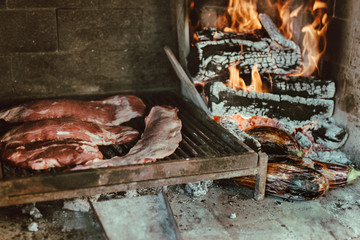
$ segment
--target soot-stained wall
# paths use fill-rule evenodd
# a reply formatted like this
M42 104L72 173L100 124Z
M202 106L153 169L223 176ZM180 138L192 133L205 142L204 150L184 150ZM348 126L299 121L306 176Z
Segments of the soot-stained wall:
M338 123L346 127L349 132L349 138L343 148L353 159L356 163L360 165L360 150L359 146L360 138L360 13L360 1L356 0L334 0L334 12L332 20L329 25L327 36L327 50L324 58L325 60L322 74L325 78L334 79L336 83L335 108L334 117Z
M0 101L6 100L75 95L102 94L127 91L166 88L178 88L178 81L164 52L163 46L168 45L177 54L177 40L175 22L174 0L64 0L60 1L54 0L0 0L0 84L2 88L0 92Z

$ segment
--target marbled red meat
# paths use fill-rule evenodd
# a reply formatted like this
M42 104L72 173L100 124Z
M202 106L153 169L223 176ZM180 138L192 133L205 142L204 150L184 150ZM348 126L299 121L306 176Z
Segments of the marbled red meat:
M103 100L97 101L65 100L67 99L49 100L41 100L29 102L12 108L0 111L0 119L4 119L5 121L14 123L23 122L34 121L42 119L47 119L68 117L72 117L84 121L93 122L101 125L114 126L128 121L136 117L143 116L146 107L142 100L135 96L131 95L116 95Z
M1 160L12 166L37 170L42 170L55 167L62 167L71 165L75 165L96 159L102 159L103 157L96 144L84 141L72 140L65 140L63 141L54 141L36 142L23 145L19 145L15 146L13 145L5 147L2 151Z
M38 141L54 140L75 139L91 142L98 145L120 144L135 141L139 136L139 132L131 127L125 126L101 126L97 124L89 122L86 122L71 118L60 118L58 119L46 119L24 123L12 129L3 135L0 141L3 145L16 145L25 144Z
M114 157L108 160L103 160L101 161L97 160L89 161L82 165L77 166L72 170L76 170L92 168L98 168L112 166L139 164L156 161L157 159L161 159L174 153L182 139L181 131L182 125L181 121L177 115L178 109L170 106L156 106L151 109L149 114L145 119L145 130L140 139L130 151L127 155L120 157Z

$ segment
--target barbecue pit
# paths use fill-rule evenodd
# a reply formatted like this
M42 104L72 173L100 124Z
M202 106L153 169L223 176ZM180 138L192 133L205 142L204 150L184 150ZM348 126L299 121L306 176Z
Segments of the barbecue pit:
M0 79L3 89L0 95L2 108L35 99L54 98L62 97L88 99L120 93L131 93L143 98L150 106L155 103L168 104L179 107L186 127L182 133L185 140L177 151L166 159L151 164L74 172L53 170L46 172L35 172L2 166L1 173L1 205L5 206L35 201L41 201L145 187L168 185L208 179L225 178L241 174L259 174L262 161L266 161L266 156L249 149L213 122L209 122L208 117L187 101L179 94L183 87L174 72L163 50L164 45L168 45L178 58L185 70L187 66L186 60L190 48L188 18L188 11L191 1L157 1L153 0L141 1L68 1L43 3L39 1L27 2L25 1L0 1L0 20L7 23L0 27L0 34L5 37L0 40L0 68L2 72ZM357 164L359 127L359 117L358 104L359 90L356 84L358 73L358 55L356 51L359 40L358 18L355 12L358 7L358 2L345 3L339 0L329 1L329 16L333 17L327 31L328 49L323 58L323 63L320 67L322 79L329 80L325 93L329 93L334 103L334 118L351 132L343 150L352 156L352 160ZM105 147L101 149L107 157L124 154L131 145ZM146 168L151 174L145 176L137 174ZM187 173L173 170L173 166L179 166L175 169L185 169ZM216 136L220 142L219 147L211 136ZM141 128L141 121L130 123ZM334 80L336 87L335 96L331 96L333 92ZM225 150L220 152L220 146L226 146ZM218 169L219 161L224 171ZM315 91L315 98L324 98L318 95ZM115 172L122 177L113 177ZM205 144L203 149L197 143ZM259 8L270 16L269 12ZM278 86L282 86L281 78ZM245 161L247 166L241 165ZM243 160L238 159L239 154Z

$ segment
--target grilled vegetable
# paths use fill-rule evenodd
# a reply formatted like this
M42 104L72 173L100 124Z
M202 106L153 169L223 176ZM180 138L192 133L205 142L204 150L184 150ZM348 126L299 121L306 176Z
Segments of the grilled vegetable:
M302 166L306 166L311 168L319 172L325 176L328 180L330 189L331 188L341 187L355 182L358 176L360 176L360 171L354 169L354 167L317 161L306 158L284 155L286 156L278 156L270 158L268 162L285 163L289 163Z
M258 127L254 127L244 130L248 134L254 138L261 143L261 147L263 152L270 154L285 155L289 155L302 156L304 152L302 150L299 145L293 137L289 134L283 130L274 127L266 126L262 126Z
M282 198L293 200L310 200L318 198L324 194L328 190L329 186L327 179L320 173L308 167L285 163L268 163L266 186L266 194L273 195ZM245 186L250 188L254 188L256 180L256 176L248 176L244 177L233 178L240 185Z

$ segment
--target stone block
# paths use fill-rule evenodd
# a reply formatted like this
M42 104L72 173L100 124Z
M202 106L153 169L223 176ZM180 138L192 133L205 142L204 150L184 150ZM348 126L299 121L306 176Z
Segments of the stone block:
M335 97L336 101L337 108L350 114L357 116L359 116L360 110L360 104L358 100L360 93L360 77L359 73L348 68L343 68L341 67L336 78L339 88L337 93Z
M360 71L360 39L358 38L354 38L353 40L352 49L350 57L350 64L356 71Z
M100 55L100 73L105 90L111 91L118 90L116 91L133 90L144 90L160 88L179 88L179 81L173 73L169 62L166 57L164 52L154 53L144 51L128 50L126 51L122 51L102 52Z
M100 8L134 8L144 6L146 6L146 2L148 2L148 0L135 0L131 1L125 0L99 0L99 4Z
M1 89L2 87L0 94L0 99L5 99L10 95L12 95L14 90L13 88L13 84L11 76L11 57L5 56L0 56L0 71L1 75L0 82Z
M0 9L5 9L6 7L6 0L0 0Z
M13 70L15 90L16 96L11 97L21 98L25 97L29 98L48 97L101 93L101 82L99 82L99 57L97 52L78 52L74 53L63 53L33 54L21 54L14 57Z
M358 20L360 19L359 16L358 12L360 8L360 1L356 0L349 0L345 1L337 0L335 4L335 17L336 17L352 21Z
M57 51L57 40L56 19L55 10L29 11L19 11L0 11L0 22L7 24L0 24L0 46L0 52L42 52Z
M30 1L26 0L8 0L7 3L8 8L84 8L97 7L98 5L98 0L64 0L60 1L56 0L34 0Z
M334 18L329 24L326 36L327 42L327 50L324 56L324 59L331 62L346 65L348 65L351 51L352 41L351 37L353 29L351 25L346 21L339 19Z
M113 50L136 49L145 41L142 34L143 28L143 22L142 11L139 9L112 9L90 10L76 10L62 9L58 11L58 15L59 49L62 51L79 50L89 49L90 50Z

